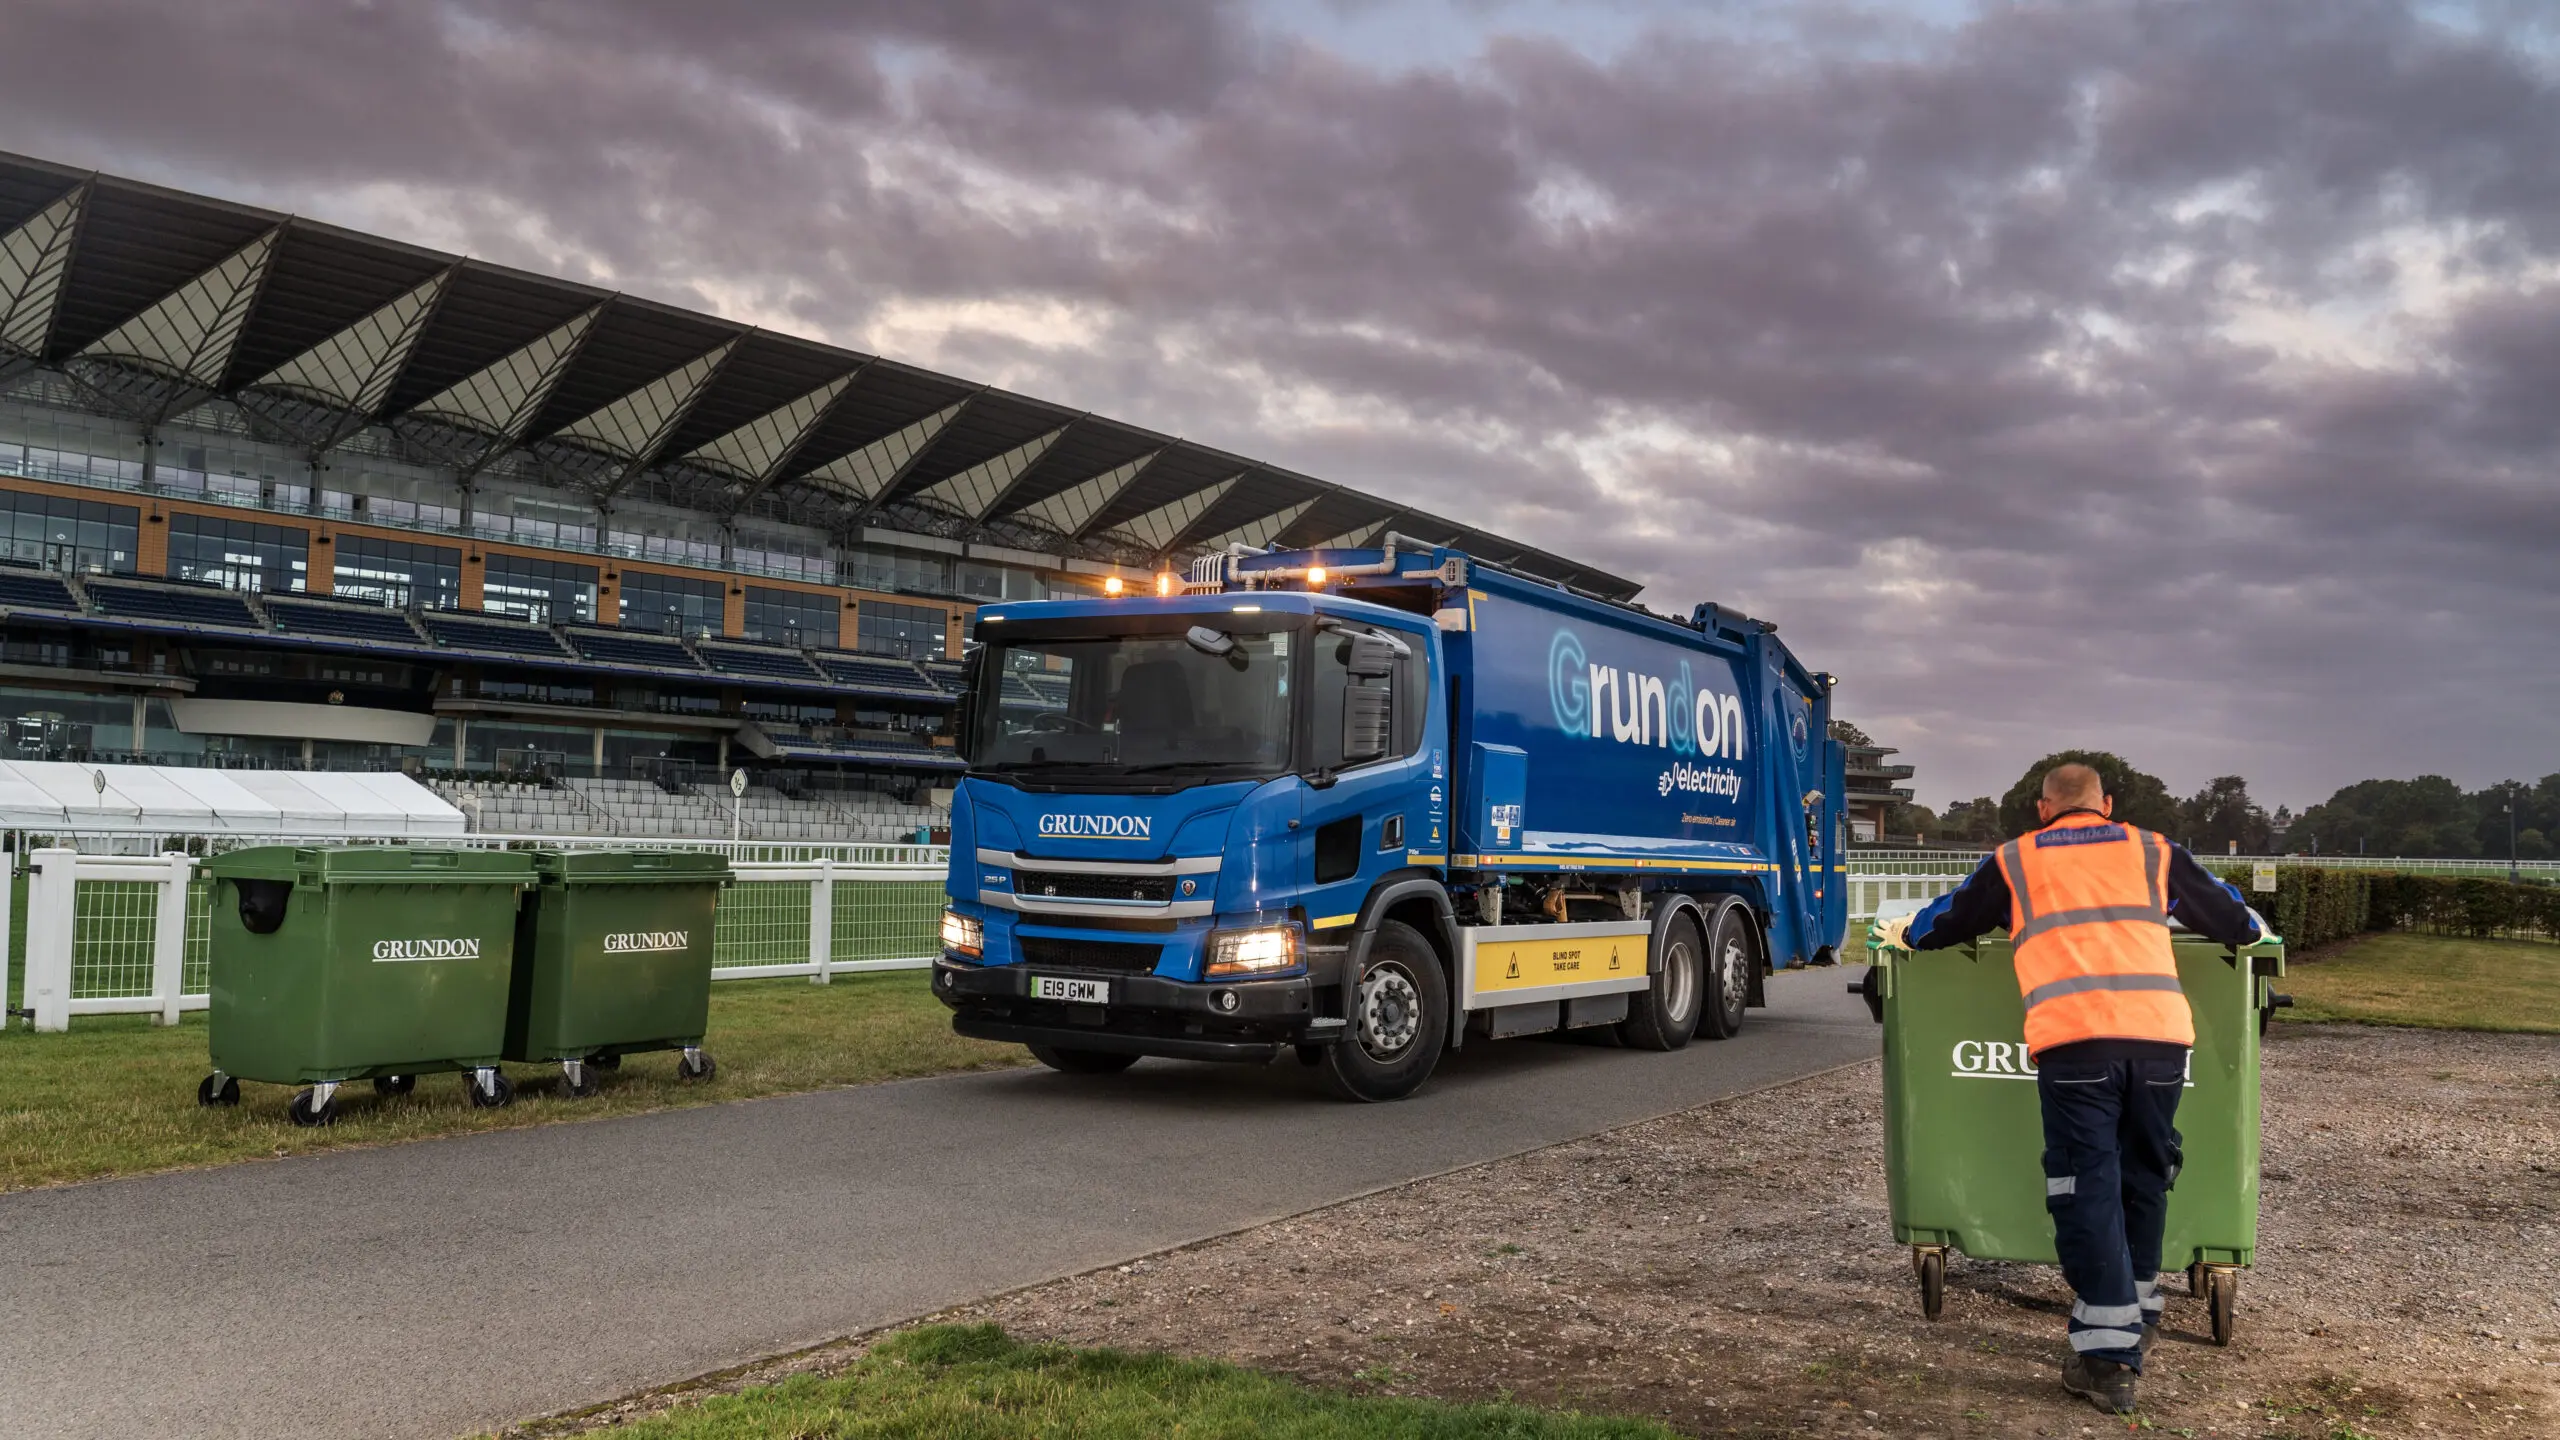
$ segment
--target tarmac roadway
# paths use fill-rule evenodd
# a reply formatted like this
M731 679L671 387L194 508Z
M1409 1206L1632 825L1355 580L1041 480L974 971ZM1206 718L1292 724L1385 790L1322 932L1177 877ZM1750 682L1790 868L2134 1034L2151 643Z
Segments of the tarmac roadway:
M1362 1107L1320 1099L1312 1075L1289 1061L1260 1070L1151 1060L1107 1080L1024 1071L946 1077L0 1196L0 1436L445 1437L597 1402L1313 1208L1396 1183L1566 1140L1876 1055L1879 1033L1835 969L1777 976L1740 1037L1666 1055L1539 1040L1467 1046L1411 1101Z

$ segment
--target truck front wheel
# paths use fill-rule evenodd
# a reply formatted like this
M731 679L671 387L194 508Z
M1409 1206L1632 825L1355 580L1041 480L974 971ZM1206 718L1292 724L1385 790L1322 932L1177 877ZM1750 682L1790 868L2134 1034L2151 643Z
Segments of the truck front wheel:
M1322 1072L1328 1089L1343 1099L1372 1103L1400 1099L1416 1091L1431 1074L1446 1043L1449 1001L1445 977L1435 952L1418 932L1399 921L1381 921L1348 996L1348 1033L1326 1051Z
M1627 1019L1617 1028L1620 1041L1630 1047L1656 1051L1672 1051L1686 1046L1698 1027L1704 987L1703 946L1695 922L1686 914L1673 918L1665 928L1649 989L1631 994Z

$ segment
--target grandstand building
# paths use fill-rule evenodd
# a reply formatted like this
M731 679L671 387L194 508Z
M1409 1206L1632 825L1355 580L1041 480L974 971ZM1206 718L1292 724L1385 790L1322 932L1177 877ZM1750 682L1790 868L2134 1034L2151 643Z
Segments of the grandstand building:
M958 767L947 742L964 625L975 603L1087 591L1115 573L1139 580L1226 544L1359 544L1391 528L1613 598L1633 583L1345 487L1032 397L683 309L196 195L0 154L0 758L419 771L439 778L485 828L666 831L901 829ZM752 821L694 785L735 765L759 775Z

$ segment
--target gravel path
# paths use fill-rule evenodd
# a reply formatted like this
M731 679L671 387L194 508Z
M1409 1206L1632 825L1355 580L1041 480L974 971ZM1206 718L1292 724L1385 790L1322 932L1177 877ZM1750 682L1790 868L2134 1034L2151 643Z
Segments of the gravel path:
M1221 1357L1329 1387L1654 1415L1683 1433L1720 1436L2086 1436L2118 1429L2055 1383L2068 1295L2054 1269L1956 1260L1942 1321L1921 1321L1906 1249L1891 1242L1882 1169L1877 1066L1869 1063L1377 1194L1108 1270L1036 1287L932 1318L996 1321L1023 1338ZM2236 1343L2211 1347L2200 1302L2175 1294L2136 1427L2171 1434L2310 1440L2560 1435L2560 1039L2287 1024L2274 1032L2265 1071L2265 1186L2258 1267L2244 1276ZM838 1368L868 1345L862 1336L519 1433L553 1435L663 1408L690 1395Z
M1133 1265L1024 1292L942 1317L994 1320L1023 1337L1214 1355L1332 1385L1469 1399L1507 1394L1535 1403L1660 1417L1681 1431L1709 1435L2076 1435L2111 1426L2054 1383L2067 1292L2049 1268L1957 1261L1942 1322L1920 1320L1906 1250L1890 1242L1875 1066L1863 1066L1369 1197ZM2166 1433L2354 1440L2360 1436L2560 1435L2560 1040L2288 1024L2277 1031L2266 1066L2266 1187L2259 1266L2243 1279L2238 1342L2211 1348L2199 1303L2177 1297L2146 1385L2146 1421Z

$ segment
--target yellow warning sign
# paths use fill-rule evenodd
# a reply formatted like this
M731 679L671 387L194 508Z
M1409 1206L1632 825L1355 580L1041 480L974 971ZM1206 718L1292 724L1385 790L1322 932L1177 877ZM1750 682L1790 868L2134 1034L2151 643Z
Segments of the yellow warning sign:
M1475 991L1480 992L1517 990L1643 975L1647 973L1647 937L1640 935L1529 939L1510 941L1478 940L1474 951Z

